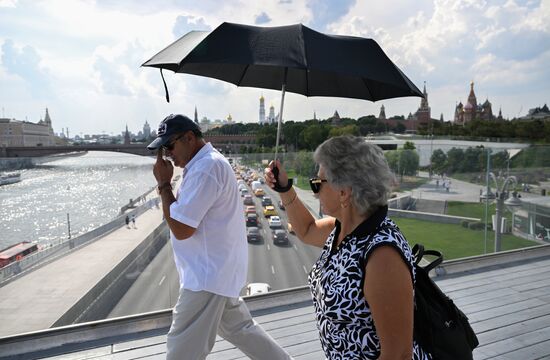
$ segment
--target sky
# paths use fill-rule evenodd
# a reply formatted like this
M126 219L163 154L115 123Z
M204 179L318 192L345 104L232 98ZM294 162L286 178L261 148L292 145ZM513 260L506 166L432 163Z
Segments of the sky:
M196 105L199 118L224 119L230 114L236 122L258 122L260 95L265 97L267 106L272 105L279 111L280 91L238 87L218 80L164 71L172 102L165 102L162 80L157 69L139 67L147 60L190 30L213 30L224 21L262 26L277 26L301 23L323 33L367 37L376 40L395 64L421 89L426 84L432 118L452 120L456 102L466 102L472 80L479 103L489 99L496 114L500 108L505 119L524 115L530 109L550 102L550 0L386 0L382 1L350 0L193 0L158 0L149 2L121 0L32 0L28 1L0 0L0 116L36 122L43 118L48 107L55 133L68 128L71 136L78 134L120 134L126 126L136 134L147 120L154 130L160 121L170 113L182 113L192 117ZM300 121L313 118L313 112L320 119L328 118L337 110L341 117L358 117L371 114L378 115L382 103L388 116L414 114L420 103L420 98L411 97L372 102L361 100L305 96L287 93L283 119Z

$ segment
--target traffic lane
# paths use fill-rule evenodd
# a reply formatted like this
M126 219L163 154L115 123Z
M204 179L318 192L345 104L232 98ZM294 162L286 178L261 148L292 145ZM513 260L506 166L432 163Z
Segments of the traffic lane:
M263 207L261 204L261 197L255 197L254 202L263 239L263 244L250 244L248 249L254 249L250 251L248 282L264 282L270 284L272 290L285 289L291 287L307 285L307 276L314 261L317 259L319 251L310 249L292 234L287 234L289 241L289 245L275 245L273 241L273 229L269 228L269 222L263 215ZM286 213L276 207L282 223L282 227L286 232L287 222Z
M129 274L126 276L137 276L135 281L118 303L112 310L108 316L109 318L123 316L164 309L170 308L174 306L177 300L179 292L179 279L173 259L171 244L167 242L147 267L141 272L134 274Z

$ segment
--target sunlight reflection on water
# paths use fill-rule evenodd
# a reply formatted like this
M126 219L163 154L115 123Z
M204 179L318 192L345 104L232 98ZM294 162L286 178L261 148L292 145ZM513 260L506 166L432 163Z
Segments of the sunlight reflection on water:
M37 241L44 244L66 239L68 235L67 214L70 213L71 235L75 237L109 221L118 215L120 207L128 203L129 199L139 197L156 183L152 173L153 158L144 157L127 154L103 152L90 152L84 156L66 158L47 163L43 167L21 171L21 183L0 187L0 249L21 241Z

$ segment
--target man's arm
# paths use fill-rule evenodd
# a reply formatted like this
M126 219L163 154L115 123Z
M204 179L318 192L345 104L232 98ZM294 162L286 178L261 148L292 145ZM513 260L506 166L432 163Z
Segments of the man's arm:
M190 237L195 233L196 229L178 221L171 218L170 215L170 205L176 201L170 186L164 186L160 191L162 202L162 208L164 216L170 229L177 240L184 240Z
M157 153L157 160L154 166L153 172L156 179L157 179L159 192L162 202L162 207L163 213L169 227L176 239L180 240L184 240L192 236L196 229L171 218L170 213L170 205L176 201L171 186L171 179L173 175L173 166L171 162L163 159L162 156L162 152L160 149Z

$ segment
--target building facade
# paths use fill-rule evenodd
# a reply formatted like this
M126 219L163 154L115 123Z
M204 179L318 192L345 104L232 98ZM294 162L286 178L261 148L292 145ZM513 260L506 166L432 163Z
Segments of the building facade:
M476 96L474 90L474 83L473 80L470 84L470 92L467 99L466 104L462 104L462 102L456 105L455 110L454 123L460 125L464 125L471 121L475 119L485 120L486 121L495 120L492 110L492 105L487 98L483 104L478 104Z
M415 113L409 113L406 119L402 117L393 117L387 118L384 105L381 106L379 115L377 120L385 124L387 129L390 130L398 127L399 126L409 133L414 133L423 128L425 129L429 127L432 121L437 121L437 119L431 119L431 108L428 101L428 94L426 89L426 85L424 82L423 97L417 110Z
M0 146L51 146L55 145L55 137L52 126L52 122L47 107L45 117L45 118L37 123L33 123L28 121L21 121L13 119L4 118L0 118Z

